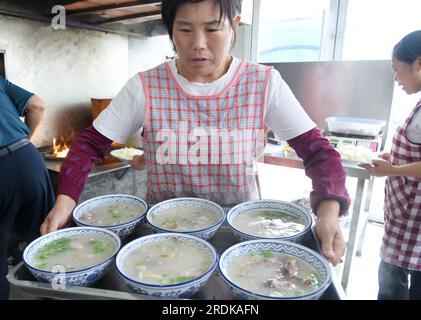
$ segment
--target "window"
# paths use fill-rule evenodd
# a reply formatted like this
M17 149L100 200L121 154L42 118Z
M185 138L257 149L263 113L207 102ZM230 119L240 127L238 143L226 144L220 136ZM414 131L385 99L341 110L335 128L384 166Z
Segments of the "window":
M338 58L345 60L367 60L390 59L393 46L404 36L408 33L421 28L421 22L420 18L421 8L421 0L390 0L386 1L382 0L354 0L348 2L348 6L345 18L346 19L343 40L342 54Z
M258 25L259 30L257 56L257 61L263 63L285 62L308 61L316 61L323 58L323 51L324 33L330 24L328 20L331 0L261 0L259 4L260 10Z
M348 2L348 7L346 11L342 51L337 58L344 60L389 60L394 45L403 37L410 32L421 29L420 15L421 9L421 0L372 0L368 1L358 0L353 0ZM420 99L420 95L407 95L401 88L396 85L394 91L389 126L389 132L394 132L397 126L401 124L409 114L410 111ZM386 145L388 147L392 140L393 134L388 134Z

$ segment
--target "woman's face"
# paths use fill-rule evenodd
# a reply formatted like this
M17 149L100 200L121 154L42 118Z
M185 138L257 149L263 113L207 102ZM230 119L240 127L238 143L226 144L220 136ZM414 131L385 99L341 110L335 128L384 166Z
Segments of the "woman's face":
M204 83L213 81L225 74L229 67L232 58L229 54L230 46L234 36L234 32L228 20L224 18L219 24L220 9L218 3L212 0L207 0L196 3L184 3L178 7L174 20L173 31L173 39L178 57L177 64L178 72L190 81ZM235 22L239 24L239 16Z
M411 64L406 63L402 61L396 59L392 59L392 65L395 75L395 81L397 81L399 86L402 86L404 91L408 94L412 94L417 93L421 90L421 55Z

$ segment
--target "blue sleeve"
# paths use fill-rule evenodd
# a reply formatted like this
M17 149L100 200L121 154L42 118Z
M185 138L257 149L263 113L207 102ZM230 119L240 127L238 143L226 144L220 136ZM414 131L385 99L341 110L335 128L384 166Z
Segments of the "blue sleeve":
M16 85L15 85L7 80L5 78L1 77L0 81L5 92L10 99L13 103L18 111L19 115L23 116L28 101L34 94Z

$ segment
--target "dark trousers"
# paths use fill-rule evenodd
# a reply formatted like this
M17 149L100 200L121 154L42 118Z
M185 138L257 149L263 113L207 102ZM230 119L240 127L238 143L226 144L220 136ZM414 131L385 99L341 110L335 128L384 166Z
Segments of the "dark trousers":
M8 299L9 293L9 285L6 277L8 270L7 262L9 241L11 236L12 230L21 236L22 241L30 242L40 235L39 228L48 213L54 205L55 198L46 167L37 149L30 143L18 149L0 157L0 299Z
M379 267L378 275L379 285L378 300L421 300L421 271L410 270L386 263L381 260Z

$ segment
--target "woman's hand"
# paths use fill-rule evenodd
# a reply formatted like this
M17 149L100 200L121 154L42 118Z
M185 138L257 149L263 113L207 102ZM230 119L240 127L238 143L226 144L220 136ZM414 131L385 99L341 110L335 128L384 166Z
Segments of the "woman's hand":
M136 170L143 170L145 167L145 160L143 155L139 156L134 156L132 160L130 162L131 166Z
M396 168L395 167L392 163L387 160L384 160L385 158L381 159L374 159L371 164L360 164L359 166L367 170L371 175L376 176L389 176L394 174Z
M323 255L335 266L340 263L345 253L346 248L346 244L343 237L338 218L339 216L340 205L338 201L334 200L325 200L320 203L317 211L316 232L321 241Z
M387 152L379 154L379 157L382 159L390 162L390 158L391 156L389 152Z
M40 228L41 235L43 235L57 230L67 225L71 220L71 215L76 203L73 199L65 195L59 195L56 202L54 206L47 216Z

